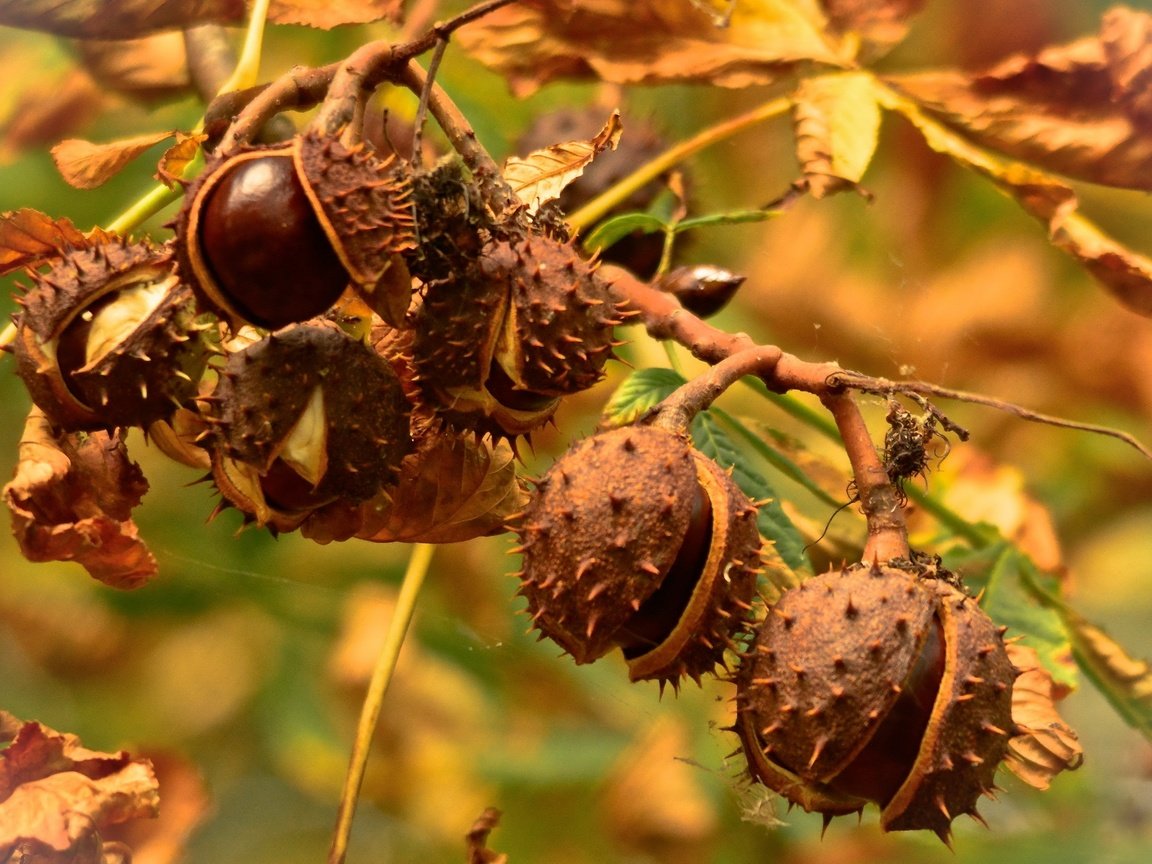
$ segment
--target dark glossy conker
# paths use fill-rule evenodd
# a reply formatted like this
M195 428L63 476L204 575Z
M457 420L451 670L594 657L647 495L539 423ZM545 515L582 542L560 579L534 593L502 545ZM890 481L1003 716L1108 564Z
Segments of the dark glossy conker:
M314 317L333 305L349 282L348 274L325 232L300 181L290 152L245 153L224 164L203 189L203 200L194 219L191 256L203 264L212 284L202 286L216 305L252 323L274 329Z

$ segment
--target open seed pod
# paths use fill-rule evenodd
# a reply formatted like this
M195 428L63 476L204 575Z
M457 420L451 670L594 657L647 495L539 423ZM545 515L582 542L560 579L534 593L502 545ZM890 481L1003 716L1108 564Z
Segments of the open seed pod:
M195 321L195 306L190 290L177 281L169 248L112 238L99 245L72 251L55 260L47 272L32 272L33 284L18 301L24 309L17 317L18 332L14 347L18 370L33 400L56 426L69 430L108 429L119 426L145 426L171 415L178 406L190 403L205 365L206 349Z
M515 241L489 241L477 258L454 279L431 283L414 317L413 363L429 403L453 423L511 436L525 433L549 420L561 397L590 387L602 377L604 364L613 353L613 328L622 321L606 286L595 273L595 268L570 245L545 236L528 236Z
M205 306L233 322L276 328L310 319L331 307L350 284L375 311L396 327L402 322L411 296L410 280L401 253L415 245L415 234L409 207L409 182L395 160L382 160L366 147L348 148L336 140L310 133L273 146L249 149L213 158L188 192L176 223L180 271Z
M783 594L764 619L738 670L738 732L753 777L807 810L833 816L862 809L869 802L879 803L883 830L931 829L947 842L952 819L963 812L978 818L976 800L993 788L993 777L1015 727L1011 717L1012 685L1017 673L1004 648L1002 633L971 598L947 582L888 567L857 567L812 578Z
M214 425L213 475L224 497L260 523L282 530L295 529L314 509L336 500L366 501L395 479L401 461L410 449L409 406L395 372L387 361L331 323L320 321L285 328L230 354L211 400L210 422Z
M760 544L755 508L721 468L674 433L652 427L628 427L599 434L577 443L541 480L517 526L523 554L520 593L526 597L533 624L581 663L591 662L617 647L623 648L632 680L653 679L677 683L683 674L696 679L715 668L745 619L755 590Z

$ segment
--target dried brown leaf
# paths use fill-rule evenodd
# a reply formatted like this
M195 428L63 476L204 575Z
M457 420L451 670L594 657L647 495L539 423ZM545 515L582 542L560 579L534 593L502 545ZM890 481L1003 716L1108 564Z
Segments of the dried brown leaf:
M809 183L809 190L815 198L856 187L870 163L877 144L881 116L870 74L853 72L810 79L801 83L794 94L793 115L797 156Z
M353 510L339 507L321 509L302 525L303 535L319 542L356 537L374 542L452 543L499 532L512 514L523 508L524 493L516 474L514 454L506 441L493 447L472 438L439 434L425 436L415 452L406 457L402 465L400 482L384 496L366 502Z
M599 133L589 140L557 144L533 152L524 158L510 157L503 168L504 177L531 214L542 204L558 198L566 186L580 176L597 155L609 148L615 150L622 131L619 110L613 112Z
M956 71L931 72L894 77L888 82L921 104L927 112L982 146L1070 177L1117 187L1152 190L1152 14L1117 7L1105 15L1100 36L1046 49L1035 55L1017 55L984 72L973 74Z
M1012 700L1012 718L1018 730L1009 742L1005 765L1022 780L1037 789L1046 790L1055 776L1065 770L1075 770L1083 762L1083 750L1076 733L1060 716L1055 705L1060 696L1050 674L1043 666L1035 649L1019 644L1009 644L1008 650L1012 663L1022 672L1013 685Z
M89 239L66 218L55 219L41 212L28 208L0 213L0 276L35 265L46 258L58 255L70 248L88 246Z
M192 134L176 132L176 142L165 151L158 164L156 178L171 188L181 179L185 170L198 153L201 145L208 137L203 134Z
M245 0L11 0L0 4L0 25L48 32L55 35L86 39L131 39L155 32L206 23L235 23L243 20L245 13Z
M156 819L128 821L111 827L102 833L106 855L109 841L116 841L131 849L131 864L175 864L184 859L185 847L193 832L209 815L211 804L206 783L194 764L184 757L173 752L146 753L142 755L151 763L163 793L163 805Z
M1125 246L1107 235L1081 213L1077 196L1071 188L1053 176L1023 163L1005 159L973 143L921 109L914 103L891 92L882 98L890 106L901 112L919 128L930 147L951 157L960 164L986 177L1012 197L1028 212L1046 225L1051 243L1075 258L1111 293L1130 310L1152 318L1152 259Z
M157 100L174 98L191 91L192 83L187 64L186 49L182 32L169 31L137 39L117 40L82 40L76 43L76 51L85 68L102 87L142 100Z
M8 743L0 752L0 860L9 860L18 851L29 860L59 861L100 864L106 859L100 833L111 826L134 819L155 817L158 807L157 782L150 763L123 752L112 754L85 749L74 735L58 733L35 722L22 723L0 711L0 743ZM114 854L117 844L107 851Z
M100 144L78 139L69 139L61 142L52 148L51 153L58 170L67 183L79 189L95 189L109 180L136 158L155 145L173 136L173 131L157 133L150 133L126 139Z
M340 25L368 23L385 20L396 22L402 18L403 0L272 0L269 12L269 22L280 24L298 24L326 30Z
M94 578L114 587L128 589L144 584L157 573L157 563L139 536L130 514L147 490L147 483L137 465L129 460L121 437L102 432L56 436L43 414L34 408L26 422L19 449L19 460L13 480L3 487L2 496L12 516L13 532L25 556L32 561L75 561L85 567Z
M549 81L562 78L595 78L622 84L706 82L731 88L771 83L792 74L800 64L811 62L842 67L847 62L828 41L823 17L813 5L802 0L763 0L754 4L736 4L728 27L718 26L716 18L698 4L660 0L539 0L531 4L515 4L498 10L460 31L454 38L473 55L505 76L516 95L528 95Z

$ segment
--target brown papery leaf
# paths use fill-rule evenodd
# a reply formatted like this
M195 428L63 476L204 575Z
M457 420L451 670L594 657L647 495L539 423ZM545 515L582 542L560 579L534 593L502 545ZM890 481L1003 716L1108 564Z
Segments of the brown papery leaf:
M841 190L856 188L871 161L877 144L881 114L874 92L870 74L853 72L814 78L801 82L793 97L793 112L797 157L809 182L809 191L817 199Z
M159 161L156 178L171 188L181 179L185 170L198 153L201 145L208 137L203 134L192 134L176 132L176 143L167 149Z
M980 145L1073 178L1119 187L1152 191L1152 14L1117 7L1105 16L1100 37L1082 39L1067 45L1047 49L1034 56L1017 55L978 75L949 70L888 78L888 82L920 104L924 110Z
M88 246L88 239L66 218L55 219L41 212L28 208L0 213L0 276L34 265L43 260L60 254L69 248Z
M523 508L524 492L516 475L514 454L506 441L493 447L467 436L460 437L438 434L423 437L416 451L403 460L399 484L379 499L372 499L352 511L342 508L323 508L306 521L300 530L307 537L321 543L353 536L374 542L452 543L500 532L511 515Z
M173 136L173 131L142 135L103 144L98 144L80 139L69 139L61 142L52 148L52 156L57 168L66 182L79 189L94 189L108 181L128 164L153 146Z
M108 841L117 841L131 849L131 864L175 864L185 859L186 846L195 829L206 820L210 812L211 802L206 783L194 764L176 752L162 751L143 753L153 768L163 793L163 804L156 819L127 821L101 832L107 848Z
M1075 656L1080 666L1126 721L1152 742L1152 663L1133 657L1115 640L1101 629L1069 609L1059 608L1060 613L1069 631Z
M76 43L77 54L86 69L104 88L141 100L160 100L174 98L191 91L192 86L183 34L179 32L171 31L131 40L82 40Z
M30 412L21 439L15 478L3 487L2 496L12 516L13 532L25 557L32 561L74 561L84 566L93 577L113 587L127 589L139 587L157 574L157 563L137 533L137 528L129 515L147 490L147 483L137 465L129 460L121 438L104 432L56 436L40 410Z
M245 0L24 0L20 2L0 2L0 24L8 26L47 32L60 36L88 39L131 39L162 30L175 29L207 23L235 23L243 20L245 13Z
M454 38L470 53L505 76L515 94L525 97L549 81L564 78L597 78L615 83L638 84L705 82L732 88L771 83L792 74L800 64L811 62L839 67L849 63L830 42L823 17L813 5L799 0L769 0L736 4L726 28L698 4L658 0L538 0L530 4L514 4L496 11L463 29Z
M986 177L1011 196L1028 212L1047 225L1050 242L1075 258L1111 293L1132 312L1152 318L1152 259L1123 245L1106 234L1078 211L1078 198L1071 188L1053 176L1022 163L1004 159L978 146L921 110L917 104L900 96L893 90L881 95L882 104L900 112L919 128L930 147L951 157L960 164Z
M609 148L615 150L622 131L619 111L614 111L598 134L590 140L553 145L533 152L524 158L510 157L503 167L504 178L531 213L535 213L541 204L558 198L566 186L580 176L598 154Z
M326 30L340 25L368 23L385 20L397 22L402 18L403 0L272 0L269 12L269 22L279 24L298 24Z
M1012 695L1012 718L1019 732L1010 739L1005 762L1007 767L1022 780L1037 789L1046 790L1055 776L1065 770L1075 770L1083 762L1083 750L1076 733L1060 716L1056 708L1057 693L1052 677L1043 666L1035 649L1019 644L1009 644L1008 650L1011 661L1021 673L1014 683Z
M148 760L132 758L128 753L102 753L84 748L75 736L57 732L32 721L23 723L0 711L0 744L7 744L0 752L0 860L11 861L18 850L24 856L15 860L40 861L66 861L70 864L101 864L105 860L100 833L111 826L134 819L155 817L158 809L157 781Z

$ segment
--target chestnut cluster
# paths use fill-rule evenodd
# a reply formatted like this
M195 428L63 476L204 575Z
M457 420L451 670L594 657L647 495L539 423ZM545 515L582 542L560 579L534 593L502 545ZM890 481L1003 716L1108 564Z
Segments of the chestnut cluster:
M20 299L15 346L18 368L34 401L62 432L136 426L153 431L166 450L187 463L208 468L225 501L274 531L293 530L319 510L386 497L425 437L479 435L496 440L528 434L551 418L562 398L597 383L615 346L613 330L623 319L603 279L566 237L518 212L495 214L478 200L472 181L458 163L447 162L428 170L312 129L285 142L216 152L187 190L172 240L162 245L103 234L28 271L32 282Z
M1006 653L1002 632L946 572L911 564L906 568L859 565L809 579L769 604L756 596L761 546L754 507L718 466L674 432L640 425L597 434L576 444L540 481L517 525L523 556L520 590L535 628L583 664L620 648L632 680L653 679L676 686L684 675L696 680L733 660L737 697L736 731L752 778L805 809L830 818L879 804L883 830L930 829L947 841L952 818L964 813L978 819L977 798L993 790L993 777L1017 728L1012 719L1012 685L1018 673Z

